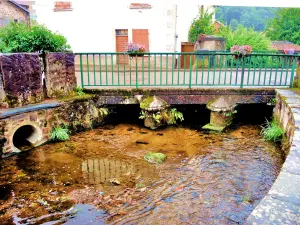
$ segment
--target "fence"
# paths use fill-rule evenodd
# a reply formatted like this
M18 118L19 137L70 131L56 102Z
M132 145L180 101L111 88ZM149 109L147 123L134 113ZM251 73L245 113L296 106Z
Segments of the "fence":
M288 55L272 53L253 53L245 57L239 57L227 52L207 52L201 53L197 52L187 53L145 53L139 56L116 52L114 53L76 53L81 80L81 86L86 88L109 87L189 87L189 88L202 86L233 87L291 87L293 82L295 70L297 63L298 55Z

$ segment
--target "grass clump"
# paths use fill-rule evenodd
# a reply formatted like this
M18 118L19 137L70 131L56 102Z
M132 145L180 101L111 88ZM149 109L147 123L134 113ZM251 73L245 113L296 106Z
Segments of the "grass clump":
M86 94L85 93L83 90L84 89L78 86L74 89L74 90L78 96L82 96Z
M61 126L63 127L53 127L52 132L51 130L51 135L50 137L51 141L64 141L69 140L70 136L70 132L69 128L65 125Z
M261 134L263 135L264 139L268 141L279 142L281 141L285 132L280 126L278 121L275 119L274 118L271 122L267 120L265 124L262 128Z
M156 153L150 152L145 156L144 157L144 158L147 162L155 164L159 164L163 163L166 159L167 157L162 153Z

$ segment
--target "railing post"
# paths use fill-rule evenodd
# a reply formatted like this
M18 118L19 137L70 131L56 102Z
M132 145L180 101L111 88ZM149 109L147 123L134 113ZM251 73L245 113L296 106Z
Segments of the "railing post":
M189 88L193 87L192 86L192 71L193 67L192 69L193 63L192 65L193 61L192 63L193 59L192 55L190 55L190 66L189 64L190 68L189 74L190 72L189 77Z
M138 62L138 57L136 56L135 55L136 67L136 89L138 89L138 63L137 60Z
M80 65L81 79L81 88L84 88L84 82L83 74L83 70L82 66L83 68L82 61L82 54L79 54L80 58Z
M242 68L241 81L240 88L243 88L244 77L244 73L245 67L244 57L242 57Z
M292 59L293 59L292 69L291 74L290 84L289 87L292 88L293 88L294 79L294 75L297 64L297 57L293 57Z

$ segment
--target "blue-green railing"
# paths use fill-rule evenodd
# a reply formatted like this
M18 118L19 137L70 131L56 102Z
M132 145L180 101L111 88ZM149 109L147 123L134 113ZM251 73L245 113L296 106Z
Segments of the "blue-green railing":
M81 80L81 86L93 88L100 87L133 87L137 88L142 87L187 87L216 86L220 87L224 86L233 87L268 87L272 86L281 87L291 87L293 82L298 55L289 55L270 53L252 53L246 57L238 58L234 55L228 52L178 53L146 53L138 56L115 52L113 53L76 53L76 63L79 68Z

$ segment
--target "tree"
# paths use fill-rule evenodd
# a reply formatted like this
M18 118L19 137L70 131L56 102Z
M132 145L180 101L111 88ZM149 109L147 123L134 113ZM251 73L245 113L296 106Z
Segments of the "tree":
M210 13L206 10L205 12L203 8L201 8L197 17L193 19L193 21L190 27L188 38L190 42L194 42L196 41L199 34L213 34L215 30L213 23L212 25L212 20L214 13L215 12Z
M44 26L36 23L34 23L30 26L20 23L13 23L13 22L8 25L0 28L0 52L6 53L27 52L66 52L71 50L67 42L66 38L62 35L51 31Z
M236 30L239 24L237 20L236 19L232 19L230 22L230 25L233 30Z
M276 13L276 17L272 20L270 22L268 25L267 34L272 40L284 40L292 42L296 44L300 45L300 8L282 8Z
M216 12L216 19L222 22L227 25L231 24L231 21L235 19L240 24L248 28L252 28L256 31L264 31L266 28L267 24L269 20L274 18L275 17L275 13L277 10L276 8L264 7L249 7L227 6L218 6Z

